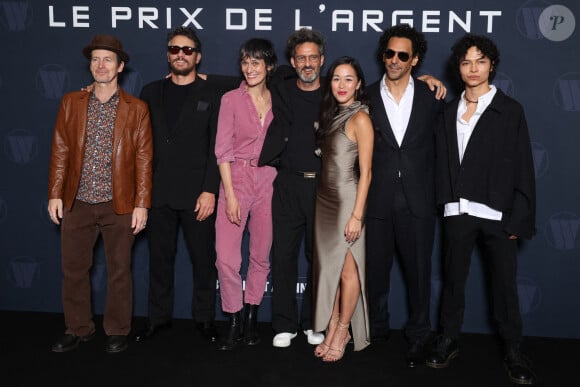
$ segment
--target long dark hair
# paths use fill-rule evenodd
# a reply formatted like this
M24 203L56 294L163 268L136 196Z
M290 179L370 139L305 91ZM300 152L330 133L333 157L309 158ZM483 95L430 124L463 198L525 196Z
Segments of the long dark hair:
M338 110L338 105L332 93L331 83L335 71L338 66L346 64L351 66L354 70L360 83L360 88L355 94L355 100L367 105L367 98L364 91L365 87L365 78L362 68L359 63L355 58L348 56L343 56L334 61L327 72L324 84L323 99L318 122L317 139L318 145L321 145L329 131L333 120Z

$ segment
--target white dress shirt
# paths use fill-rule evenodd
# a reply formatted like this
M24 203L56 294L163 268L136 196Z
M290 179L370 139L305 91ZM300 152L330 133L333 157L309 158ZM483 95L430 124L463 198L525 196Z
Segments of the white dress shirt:
M491 102L497 91L494 85L490 85L490 91L478 98L477 108L468 121L465 121L462 117L465 113L467 109L467 103L465 99L465 91L461 94L461 98L458 106L456 124L457 140L460 164L462 162L465 152L474 129L479 119ZM453 202L445 204L444 209L444 216L452 216L466 214L485 219L501 221L502 217L502 212L496 210L482 203L468 200L460 197L458 202Z
M400 148L409 122L414 96L414 82L413 77L410 77L408 84L399 103L398 104L386 85L386 75L385 73L380 84L380 91L382 100L394 135Z

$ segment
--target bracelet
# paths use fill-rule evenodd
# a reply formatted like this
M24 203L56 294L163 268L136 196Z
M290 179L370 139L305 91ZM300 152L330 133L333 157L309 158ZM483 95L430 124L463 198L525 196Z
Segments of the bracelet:
M361 221L361 218L354 215L354 213L351 213L351 215L355 220L360 221Z

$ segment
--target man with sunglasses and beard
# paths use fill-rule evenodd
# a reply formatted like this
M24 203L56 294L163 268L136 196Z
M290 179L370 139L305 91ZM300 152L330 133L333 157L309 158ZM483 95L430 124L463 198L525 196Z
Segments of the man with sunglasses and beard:
M408 344L406 360L410 368L425 362L425 346L431 334L430 315L431 256L433 247L436 215L434 173L435 156L434 152L436 120L442 109L444 95L431 91L425 83L416 81L412 75L424 58L427 47L423 34L406 24L394 26L385 31L379 41L378 53L386 71L381 80L369 86L367 92L370 99L371 115L376 132L373 159L373 176L367 200L366 238L367 248L367 284L369 293L371 340L387 340L390 331L388 304L390 285L390 274L395 254L399 260L406 284L409 316L404 331Z
M197 76L197 66L201 59L201 42L192 28L178 27L167 35L167 58L171 72L168 78L152 82L143 88L140 97L149 104L154 142L152 205L149 215L148 230L150 252L148 318L147 325L136 334L136 341L143 341L152 337L160 330L170 327L173 314L175 257L177 248L178 230L180 226L192 263L193 277L192 316L201 334L210 342L217 341L217 332L214 325L216 294L215 210L219 181L219 173L214 151L219 107L219 93L203 79Z

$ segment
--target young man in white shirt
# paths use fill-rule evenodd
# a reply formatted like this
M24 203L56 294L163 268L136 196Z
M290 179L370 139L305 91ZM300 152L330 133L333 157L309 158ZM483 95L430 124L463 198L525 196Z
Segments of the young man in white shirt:
M510 381L520 384L534 384L535 376L520 349L522 338L522 323L519 308L516 278L517 272L517 241L521 238L530 239L535 233L535 179L531 148L525 116L521 105L490 84L499 63L499 51L491 40L483 36L466 35L453 46L451 62L465 88L458 98L446 105L443 118L437 132L436 150L437 158L436 176L437 202L444 207L444 278L440 321L442 332L434 344L426 365L435 368L445 368L458 353L458 342L465 306L465 288L473 247L479 242L484 262L488 264L493 316L504 344L504 362Z

